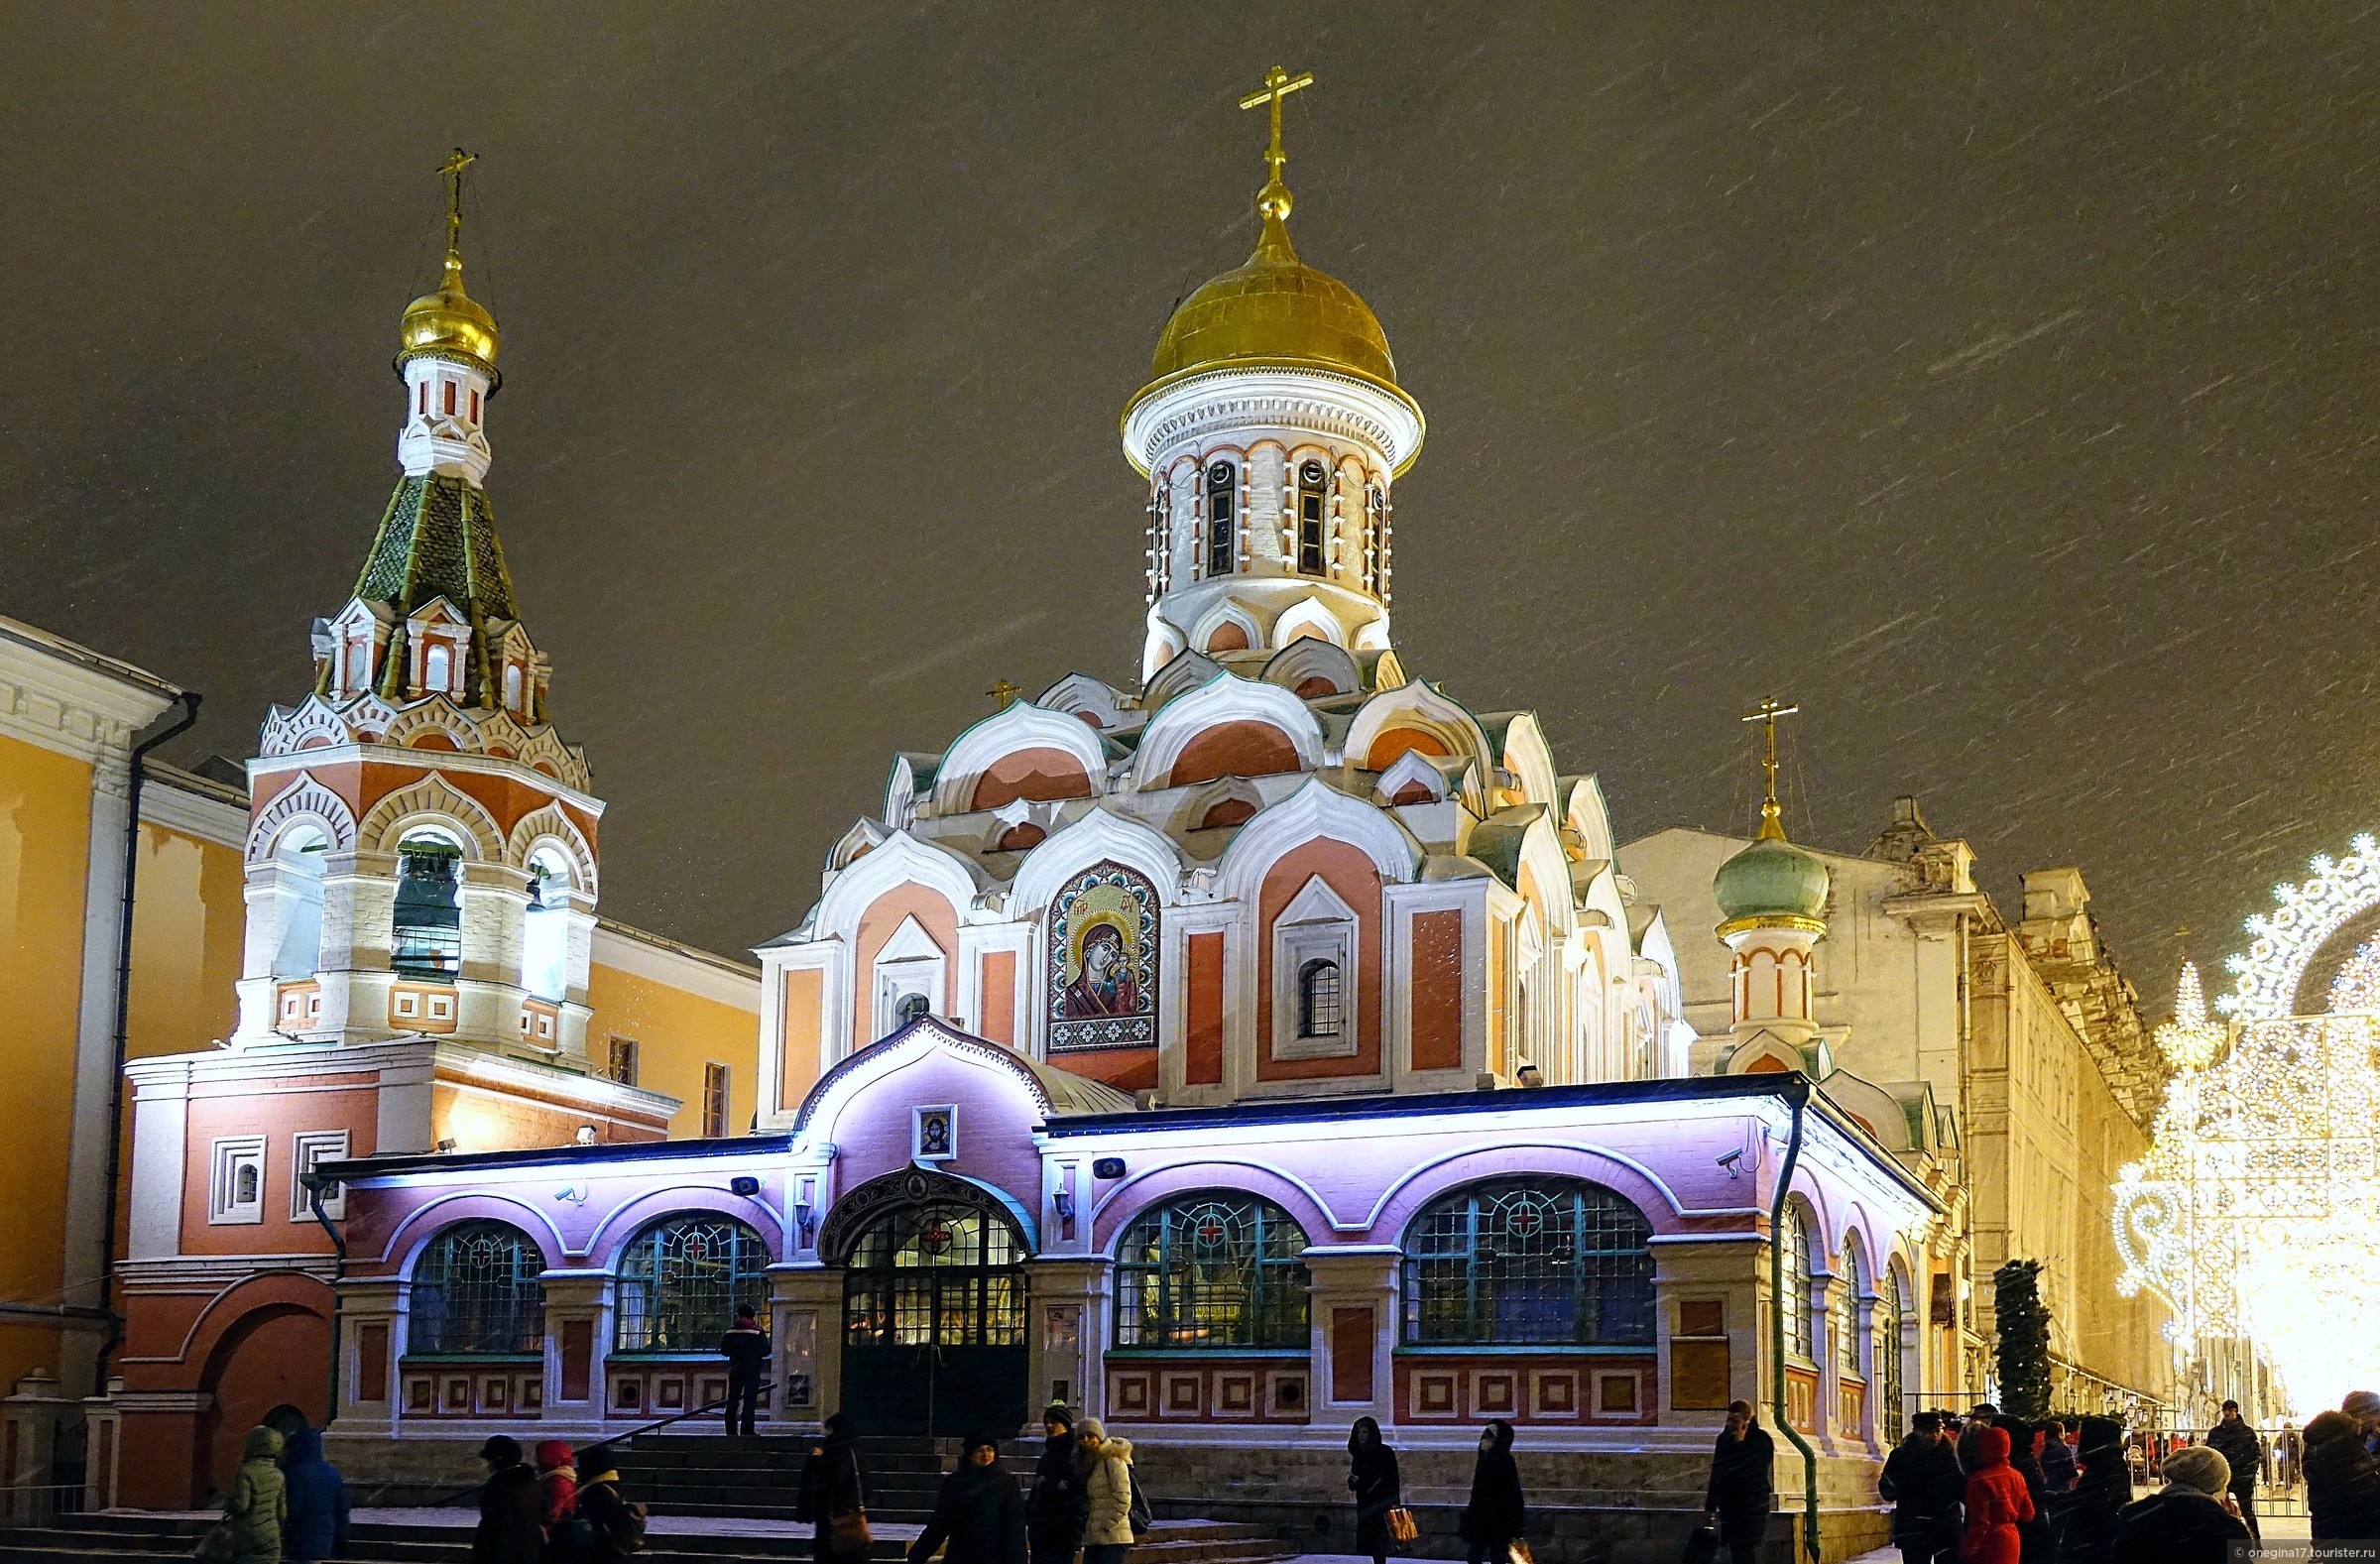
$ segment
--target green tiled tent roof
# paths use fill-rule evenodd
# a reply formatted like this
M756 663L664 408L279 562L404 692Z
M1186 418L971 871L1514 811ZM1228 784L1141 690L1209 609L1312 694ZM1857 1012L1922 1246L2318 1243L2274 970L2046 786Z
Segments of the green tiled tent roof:
M513 620L519 617L487 494L460 478L435 474L401 478L354 592L365 601L392 603L402 615L442 594L472 618L476 629L492 619Z

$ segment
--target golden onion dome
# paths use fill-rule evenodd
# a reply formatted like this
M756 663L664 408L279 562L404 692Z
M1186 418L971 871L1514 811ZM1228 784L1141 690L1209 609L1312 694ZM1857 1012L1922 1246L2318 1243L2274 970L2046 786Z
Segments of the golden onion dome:
M494 370L500 338L494 316L464 291L460 253L451 247L445 258L443 275L438 289L412 301L402 316L400 364L414 356L431 353L453 353L471 357Z
M1205 283L1177 306L1158 339L1151 366L1152 384L1198 370L1246 365L1286 366L1350 374L1393 389L1396 385L1393 355L1377 318L1352 287L1300 261L1289 241L1282 211L1266 210L1257 247L1247 263Z

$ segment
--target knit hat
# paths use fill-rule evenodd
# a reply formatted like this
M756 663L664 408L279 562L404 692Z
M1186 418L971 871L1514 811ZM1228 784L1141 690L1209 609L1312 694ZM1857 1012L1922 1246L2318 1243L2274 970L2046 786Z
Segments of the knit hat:
M2162 1470L2168 1484L2186 1486L2211 1497L2225 1493L2230 1481L2230 1465L2221 1453L2203 1445L2197 1445L2172 1452L2163 1459Z
M1069 1429L1074 1427L1076 1419L1071 1409L1061 1402L1053 1402L1042 1415L1042 1422L1047 1423L1054 1423Z
M1086 1436L1095 1439L1104 1440L1106 1436L1104 1426L1100 1419L1093 1417L1086 1417L1079 1420L1074 1426L1078 1437Z
M2370 1390L2356 1390L2346 1395L2342 1401L2340 1410L2360 1421L2368 1421L2380 1417L2380 1394Z
M992 1435L981 1433L967 1435L962 1443L962 1456L971 1456L978 1448L988 1448L998 1455L998 1442Z
M2081 1419L2078 1446L2079 1451L2088 1451L2100 1448L2118 1446L2123 1442L2123 1424L2117 1419L2098 1416L2085 1416Z

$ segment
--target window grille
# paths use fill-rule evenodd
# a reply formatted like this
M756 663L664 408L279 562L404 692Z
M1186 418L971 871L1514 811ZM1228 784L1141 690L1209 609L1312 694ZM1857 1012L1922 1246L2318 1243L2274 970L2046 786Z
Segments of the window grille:
M1342 972L1338 963L1327 958L1306 962L1299 972L1299 1036L1304 1037L1334 1037L1340 1034L1342 1020Z
M1308 461L1301 467L1298 478L1299 573L1318 576L1327 574L1325 541L1327 497L1327 474L1321 463Z
M741 1306L753 1307L766 1325L770 1306L764 1271L770 1256L759 1234L741 1222L718 1217L684 1217L657 1224L633 1241L621 1262L616 1292L617 1351L713 1351Z
M410 1352L422 1356L516 1356L542 1353L544 1341L544 1299L539 1274L543 1267L542 1254L525 1234L500 1222L482 1220L462 1223L437 1236L416 1264L410 1294Z
M1119 1243L1117 1274L1117 1343L1127 1347L1204 1350L1307 1347L1309 1343L1308 1271L1301 1258L1309 1240L1300 1226L1274 1203L1240 1195L1208 1194L1174 1199L1136 1218Z
M702 1106L702 1135L706 1138L720 1138L727 1135L730 1103L730 1067L720 1063L706 1063L704 1071Z
M1904 1435L1903 1323L1907 1306L1898 1272L1888 1270L1879 1310L1881 1316L1875 1348L1876 1384L1875 1409L1881 1438L1887 1444L1896 1444Z
M1026 1341L1021 1240L1007 1222L956 1202L944 1201L892 1211L864 1233L846 1261L845 1323L846 1342L855 1346L1021 1346Z
M1206 575L1217 576L1231 573L1235 565L1237 470L1231 462L1219 461L1210 466L1206 475L1208 528Z
M1808 1223L1798 1208L1789 1209L1784 1232L1777 1237L1786 1247L1784 1271L1787 1295L1776 1302L1784 1317L1786 1353L1807 1363L1815 1361L1814 1325L1810 1303L1813 1277Z
M1631 1203L1611 1191L1585 1181L1542 1177L1488 1182L1457 1191L1424 1207L1407 1229L1404 1244L1404 1338L1409 1345L1641 1346L1655 1341L1655 1319L1650 1225Z
M1864 1257L1857 1235L1846 1236L1844 1251L1847 1287L1841 1289L1841 1298L1833 1324L1843 1372L1856 1377L1862 1374L1861 1344L1856 1326L1858 1299L1868 1291Z
M636 1039L614 1035L609 1040L606 1077L615 1083L632 1086L638 1083L638 1044Z
M443 843L406 843L400 847L400 879L393 917L393 968L401 977L433 982L451 982L459 972L460 914L456 879L460 853Z

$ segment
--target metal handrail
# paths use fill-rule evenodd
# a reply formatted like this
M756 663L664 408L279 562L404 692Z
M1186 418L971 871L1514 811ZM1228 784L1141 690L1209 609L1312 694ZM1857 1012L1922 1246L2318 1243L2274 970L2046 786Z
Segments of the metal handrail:
M586 1471L586 1458L590 1453L607 1451L638 1437L705 1414L721 1411L729 1402L733 1395L719 1398L621 1433L607 1436L573 1453L577 1470ZM475 1498L485 1491L485 1481L472 1487L431 1500L424 1507L444 1507ZM755 1389L756 1396L774 1389L774 1381L764 1381Z

